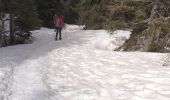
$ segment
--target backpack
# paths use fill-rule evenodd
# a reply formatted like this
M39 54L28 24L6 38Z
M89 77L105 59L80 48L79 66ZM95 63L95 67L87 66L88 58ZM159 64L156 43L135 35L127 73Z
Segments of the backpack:
M57 17L56 15L55 20L54 22L56 27L64 28L62 27L64 27L64 23L62 18L58 16Z

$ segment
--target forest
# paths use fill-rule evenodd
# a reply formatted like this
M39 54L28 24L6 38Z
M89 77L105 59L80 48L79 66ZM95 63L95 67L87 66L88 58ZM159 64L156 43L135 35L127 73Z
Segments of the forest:
M126 51L132 51L139 50L143 51L160 52L169 52L170 42L169 44L170 36L170 0L0 0L0 47L18 44L27 43L31 36L31 31L42 27L54 28L53 20L54 14L61 15L66 23L69 24L85 25L85 30L92 29L96 30L99 29L105 29L111 31L119 30L132 29L132 33L130 38L126 41L124 45L117 49L118 50L122 49ZM9 27L6 29L7 25Z

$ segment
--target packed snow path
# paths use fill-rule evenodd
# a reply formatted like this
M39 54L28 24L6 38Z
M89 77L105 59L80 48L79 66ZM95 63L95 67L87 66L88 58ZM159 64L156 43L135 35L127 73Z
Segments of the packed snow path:
M21 45L4 48L0 48L0 100L170 100L170 68L162 66L161 59L165 56L164 54L152 53L130 52L115 52L111 50L119 45L120 45L126 36L129 35L128 32L124 32L120 31L112 38L109 37L109 34L102 30L95 30L97 31L89 30L80 30L80 27L76 26L68 26L67 31L67 40L64 35L62 41L54 41L54 30L50 29L43 28L40 30L34 31L35 42L32 44Z

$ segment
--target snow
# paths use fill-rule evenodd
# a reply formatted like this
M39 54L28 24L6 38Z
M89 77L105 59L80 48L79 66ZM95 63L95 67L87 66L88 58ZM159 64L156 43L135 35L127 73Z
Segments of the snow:
M53 29L42 28L38 30L33 31L33 33L35 40L33 44L27 44L8 47L4 48L0 48L0 100L170 100L170 68L168 67L162 66L163 61L161 61L167 54L154 53L136 52L118 52L112 51L118 47L129 37L130 33L129 31L125 31L119 30L114 33L116 34L110 35L106 30L81 30L85 26L67 25L66 30L67 39L65 38L65 34L63 34L63 41L54 41L55 34ZM65 30L62 32L65 33Z
M125 41L126 40L130 37L131 32L129 31L118 30L116 31L115 32L111 34L105 31L101 31L100 30L101 34L99 34L100 36L96 39L98 40L93 42L95 42L95 47L100 48L98 49L110 50L114 50L121 46ZM103 37L101 37L102 32L103 34L104 32Z

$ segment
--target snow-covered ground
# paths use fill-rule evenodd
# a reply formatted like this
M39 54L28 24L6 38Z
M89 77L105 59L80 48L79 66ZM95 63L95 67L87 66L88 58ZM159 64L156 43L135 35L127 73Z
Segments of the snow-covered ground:
M153 53L135 52L116 52L111 50L116 48L124 42L129 36L130 32L126 31L118 31L112 36L103 30L81 30L83 26L69 25L66 32L67 34L67 40L64 33L63 31L63 41L54 41L54 30L45 28L41 28L41 30L34 31L35 42L33 44L29 44L13 46L4 48L0 48L0 100L170 100L170 68L162 66L163 61L161 61L166 54Z

